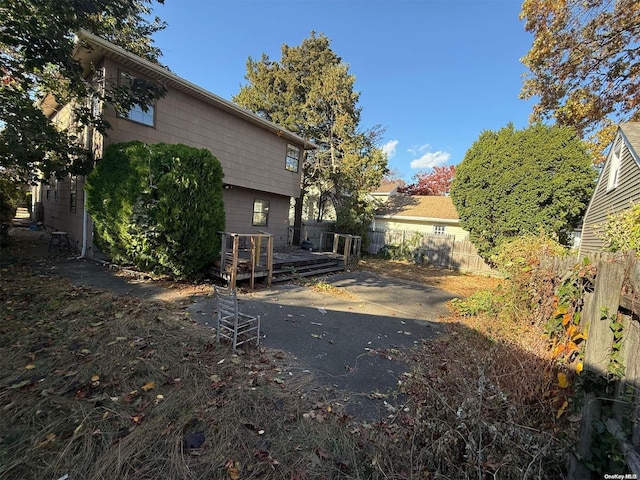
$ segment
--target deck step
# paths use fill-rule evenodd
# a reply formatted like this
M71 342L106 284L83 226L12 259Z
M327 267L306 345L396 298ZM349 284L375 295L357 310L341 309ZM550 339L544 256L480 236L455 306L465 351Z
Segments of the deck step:
M316 269L300 272L296 272L295 274L283 275L276 275L272 276L272 283L283 282L297 279L302 277L306 277L341 271L343 267L341 267L336 264L332 267L329 267L321 269Z
M324 261L320 262L311 264L294 264L289 266L285 268L281 268L273 271L273 275L286 274L291 274L300 273L312 270L320 270L328 268L338 267L338 262L334 261Z

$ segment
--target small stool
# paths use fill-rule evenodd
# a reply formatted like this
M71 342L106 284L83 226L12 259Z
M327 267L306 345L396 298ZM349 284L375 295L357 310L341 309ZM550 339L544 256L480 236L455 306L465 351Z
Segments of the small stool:
M57 242L58 250L62 252L62 247L63 241L66 245L66 248L69 249L70 245L68 235L68 233L63 231L55 231L51 232L51 236L48 249L50 252L52 248Z

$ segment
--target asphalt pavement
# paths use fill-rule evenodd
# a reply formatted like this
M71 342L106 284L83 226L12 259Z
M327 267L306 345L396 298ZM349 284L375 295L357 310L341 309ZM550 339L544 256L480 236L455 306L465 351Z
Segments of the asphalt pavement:
M379 275L358 269L308 280L304 283L274 284L271 288L261 287L253 291L242 288L239 297L240 311L261 317L262 346L286 352L297 369L311 372L316 380L344 401L350 414L367 421L383 417L395 408L401 408L403 399L396 387L410 367L398 358L398 354L434 337L441 331L437 316L447 313L445 302L453 298L452 294L422 284ZM69 278L75 284L111 291L118 295L132 295L142 298L161 298L165 286L148 279L118 275L107 263L79 258L71 252L48 251L48 234L15 228L12 232L19 242L21 255L45 273ZM190 297L187 309L192 319L206 326L214 327L212 297L208 295ZM5 268L11 268L7 258L0 258ZM325 288L312 288L314 282Z

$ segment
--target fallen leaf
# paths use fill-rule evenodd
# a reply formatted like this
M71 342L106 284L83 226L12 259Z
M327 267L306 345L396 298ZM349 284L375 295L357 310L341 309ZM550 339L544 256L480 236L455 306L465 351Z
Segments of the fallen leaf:
M318 447L316 451L319 457L326 460L331 458L331 457L328 451L320 447Z
M145 383L141 388L142 390L146 392L154 388L155 388L155 382L153 381L152 381Z
M556 415L556 419L558 419L563 415L566 410L568 406L568 402L569 401L565 400L562 405L560 409L558 411Z
M569 384L566 374L562 373L563 372L558 372L557 376L558 382L559 387L564 389L564 388L568 388Z
M46 436L45 440L42 441L36 445L36 448L42 448L50 446L56 439L57 437L55 433L50 433Z
M240 478L240 466L238 462L231 459L230 459L225 463L225 467L230 480L239 480Z
M36 367L35 364L30 364L26 366L25 365L25 369L30 370L35 368Z
M97 382L100 378L100 376L98 375L93 375L91 378L91 382Z

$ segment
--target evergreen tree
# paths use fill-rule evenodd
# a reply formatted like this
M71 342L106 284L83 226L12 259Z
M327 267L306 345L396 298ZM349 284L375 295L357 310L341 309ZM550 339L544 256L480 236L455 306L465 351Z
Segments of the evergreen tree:
M572 128L537 124L518 131L511 124L498 131L484 131L466 153L464 159L457 167L450 194L459 215L462 227L470 232L470 238L484 258L489 260L504 241L525 234L535 234L542 230L566 245L569 239L569 233L577 226L587 207L593 190L596 173L586 146L576 135Z
M339 212L348 197L351 205L361 205L360 201L353 203L352 198L364 199L364 193L376 188L386 171L386 157L378 145L382 131L379 126L362 132L359 128L361 110L358 105L359 93L354 90L355 77L349 73L349 68L331 48L327 37L313 33L297 47L282 45L280 62L272 61L264 53L259 61L249 58L247 62L247 73L245 77L248 82L232 100L238 104L266 118L315 143L320 148L309 154L303 163L301 196L296 203L296 234L300 232L303 198L311 187L317 187L321 198L331 201Z

